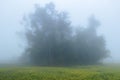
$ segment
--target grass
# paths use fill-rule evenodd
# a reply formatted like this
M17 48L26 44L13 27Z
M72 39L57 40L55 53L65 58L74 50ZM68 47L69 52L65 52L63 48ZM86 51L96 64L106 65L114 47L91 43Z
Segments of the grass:
M117 66L81 66L77 67L13 67L15 68L11 67L7 68L8 67L4 68L0 68L0 80L120 80L120 68Z

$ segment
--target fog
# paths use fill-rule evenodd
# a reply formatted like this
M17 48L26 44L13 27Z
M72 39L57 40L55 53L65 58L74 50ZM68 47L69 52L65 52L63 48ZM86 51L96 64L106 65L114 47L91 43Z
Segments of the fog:
M94 14L99 21L100 21L101 25L99 28L98 34L103 35L104 35L106 41L107 47L110 51L110 56L107 60L111 62L119 62L120 60L119 48L120 46L120 40L119 36L120 32L119 33L120 27L119 28L120 24L119 25L120 18L120 10L119 12L120 5L119 7L120 1L116 0L70 0L29 0L19 1L17 0L1 0L0 3L1 3L0 8L0 62L6 62L12 60L16 60L22 53L24 51L25 43L24 39L21 38L22 34L18 32L20 32L24 31L24 27L22 24L23 16L26 15L27 15L34 10L34 6L35 4L39 4L43 6L45 4L52 1L55 5L58 11L66 11L68 12L73 25L79 26L85 26L85 28L88 24L88 17L93 14Z

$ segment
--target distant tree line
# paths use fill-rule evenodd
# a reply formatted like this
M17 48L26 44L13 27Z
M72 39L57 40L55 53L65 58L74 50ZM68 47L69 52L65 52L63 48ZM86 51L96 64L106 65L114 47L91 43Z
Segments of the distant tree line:
M60 12L55 9L55 5L52 3L48 3L50 4L46 4L44 7L38 6L36 6L35 11L28 16L25 20L25 35L27 43L27 46L23 55L23 61L27 60L26 61L30 64L33 65L52 66L62 66L77 65L81 65L98 64L102 60L108 56L108 51L106 48L106 46L105 41L103 36L98 36L97 33L97 28L98 28L100 24L99 21L96 20L94 16L91 16L89 19L89 25L85 28L81 27L74 29L73 30L74 26L72 26L68 16L66 12Z

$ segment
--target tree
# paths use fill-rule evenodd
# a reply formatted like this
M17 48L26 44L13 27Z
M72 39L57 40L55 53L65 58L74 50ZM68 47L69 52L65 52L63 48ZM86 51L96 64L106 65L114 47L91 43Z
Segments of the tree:
M78 63L83 64L95 64L100 63L100 61L109 56L108 52L110 51L106 49L106 46L105 41L103 36L98 36L97 33L97 29L100 25L99 21L94 18L96 17L92 15L89 19L89 23L88 27L81 30L82 29L76 29L79 31L76 31L76 35L74 39L75 39L75 51L77 55Z
M25 25L26 31L25 29L25 34L28 46L27 47L24 54L28 54L25 57L29 58L29 62L34 65L43 65L50 66L69 65L88 64L95 64L105 57L106 57L107 51L105 46L105 42L103 37L99 36L97 36L96 30L96 26L98 26L98 24L94 18L91 18L90 21L88 28L74 32L70 21L66 12L60 12L56 10L54 4L52 3L50 3L43 7L36 6L34 13L30 14L30 15L25 21L25 23L28 25ZM75 35L72 34L75 33Z

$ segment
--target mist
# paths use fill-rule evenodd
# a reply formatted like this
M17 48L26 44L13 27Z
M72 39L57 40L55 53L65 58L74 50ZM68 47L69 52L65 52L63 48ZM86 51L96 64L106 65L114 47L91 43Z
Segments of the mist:
M89 24L88 18L92 15L93 15L99 20L101 25L100 26L98 29L97 34L99 35L103 35L105 40L106 40L106 48L110 50L110 57L106 58L105 62L119 63L120 59L119 60L120 55L119 52L120 38L118 37L119 33L120 25L119 23L120 15L119 7L120 1L114 0L100 0L102 1L94 0L83 0L85 1L79 0L70 0L72 1L66 0L67 1L59 0L37 0L31 1L33 0L18 1L14 0L10 1L6 0L2 1L0 1L1 5L0 6L1 11L0 12L1 13L0 18L0 58L0 62L2 63L7 62L11 62L15 61L16 62L23 53L25 49L27 44L25 41L24 37L23 37L25 29L23 25L23 17L29 15L29 14L34 12L35 8L35 4L42 6L52 1L55 5L57 10L60 11L64 11L68 12L70 19L72 25L76 27L77 26L87 27Z

